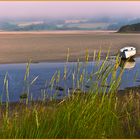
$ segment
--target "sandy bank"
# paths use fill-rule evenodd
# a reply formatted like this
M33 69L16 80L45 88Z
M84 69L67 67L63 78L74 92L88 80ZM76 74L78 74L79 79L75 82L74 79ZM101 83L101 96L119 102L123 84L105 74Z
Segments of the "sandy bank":
M66 60L67 50L69 47L70 51L70 60L73 61L77 60L78 57L84 58L86 48L87 50L88 48L91 56L92 56L94 50L98 51L101 47L102 53L106 53L110 47L110 51L112 54L116 54L119 50L120 48L128 45L132 45L136 47L137 49L137 55L139 55L140 53L140 34L119 34L119 33L99 31L100 32L90 31L57 31L52 32L46 31L44 32L0 32L0 63L17 63L26 62L30 59L32 59L34 63L35 62L48 61L64 61Z

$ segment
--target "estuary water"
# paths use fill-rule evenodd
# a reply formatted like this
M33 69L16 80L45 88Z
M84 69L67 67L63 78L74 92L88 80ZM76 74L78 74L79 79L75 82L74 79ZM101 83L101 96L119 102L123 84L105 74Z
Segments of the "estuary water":
M80 80L80 75L76 78L76 74L78 71L82 73L82 70L78 68L80 65L85 68L85 73L86 71L87 75L91 73L92 71L96 71L96 62L89 62L85 67L85 63L80 62L82 63L79 64L76 62L63 63L63 62L58 63L51 62L53 63L47 63L43 62L45 63L31 63L30 66L29 75L27 74L26 80L25 77L26 69L26 65L25 63L19 64L1 64L0 67L0 93L1 101L6 101L7 99L7 94L9 95L8 100L11 102L16 102L23 98L27 95L31 100L43 99L53 97L55 93L56 98L63 98L67 93L69 91L77 87L78 83L77 82L77 78L79 78ZM119 72L122 68L124 68L124 72L122 76L121 83L119 89L124 90L125 88L132 87L140 86L140 58L135 58L134 61L128 62L126 62L120 65L119 69L117 70L118 74ZM84 78L84 87L78 87L86 91L91 86L88 82L88 78ZM5 84L5 80L3 79L7 79L7 84ZM65 71L66 73L66 78L65 75ZM80 83L79 86L81 86Z

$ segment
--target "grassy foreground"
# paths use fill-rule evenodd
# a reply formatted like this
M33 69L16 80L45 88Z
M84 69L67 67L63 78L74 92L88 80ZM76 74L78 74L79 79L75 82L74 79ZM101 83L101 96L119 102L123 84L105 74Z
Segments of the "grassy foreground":
M84 95L81 98L81 95L76 95L66 100L64 100L59 103L51 103L51 105L40 103L31 104L27 106L20 104L15 106L11 112L8 118L5 113L0 114L2 115L0 122L1 125L0 130L0 138L139 138L140 136L139 129L140 131L140 98L139 94L132 93L128 95L120 98L113 94L109 95L100 96L96 94Z
M14 105L10 104L7 100L6 104L2 104L0 108L1 112L0 123L0 138L140 138L140 94L132 91L121 97L118 93L118 89L123 71L116 77L116 71L118 68L118 59L113 66L109 67L104 66L107 59L100 65L99 70L89 76L91 77L96 77L98 83L94 83L91 89L86 93L79 90L79 91L74 90L72 94L60 101L56 101L54 100L50 102L45 101L43 102L29 102L25 104L21 103ZM110 85L109 89L99 86L107 83L107 78L111 73L111 78ZM83 83L81 76L80 76L78 84Z

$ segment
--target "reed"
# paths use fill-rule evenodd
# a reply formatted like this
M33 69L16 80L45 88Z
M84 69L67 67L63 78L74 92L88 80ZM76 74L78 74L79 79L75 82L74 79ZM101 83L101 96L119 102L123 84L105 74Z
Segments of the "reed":
M118 75L117 71L119 67L119 57L117 56L114 64L109 64L108 61L109 52L104 60L101 60L101 49L99 52L95 52L93 57L96 62L96 66L90 74L86 68L87 64L88 66L89 54L88 50L86 50L85 63L83 63L78 60L77 65L72 71L68 69L67 64L64 68L64 73L62 74L58 69L54 74L49 82L46 83L46 86L50 87L50 91L54 95L50 100L46 100L47 92L43 90L43 100L34 102L29 100L27 95L26 104L20 102L14 105L12 109L9 108L13 104L9 102L8 81L6 74L4 81L4 86L6 90L6 98L7 96L6 105L2 102L0 107L1 111L0 125L0 138L140 138L140 97L139 93L132 91L124 95L120 95L118 89L121 82L121 78L124 70L122 69ZM58 86L62 79L66 82L69 77L72 81L72 92L64 86L64 91L65 93L63 99L59 100L56 100L57 92L54 92L54 88L57 84ZM27 68L25 74L24 80L28 88L27 93L31 90L28 89L34 84L34 82L38 79L39 75L32 80L29 80L30 66L31 65L27 64ZM68 48L67 63L69 63L69 58L70 56ZM85 86L89 86L87 91L85 90ZM65 94L68 92L70 94ZM65 91L66 89L69 91Z

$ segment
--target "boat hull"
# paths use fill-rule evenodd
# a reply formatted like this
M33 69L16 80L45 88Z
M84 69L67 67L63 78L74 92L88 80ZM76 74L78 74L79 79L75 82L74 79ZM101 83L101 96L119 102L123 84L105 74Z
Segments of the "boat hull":
M121 58L124 59L128 59L135 56L136 54L136 50L130 50L132 51L127 51L121 52Z

